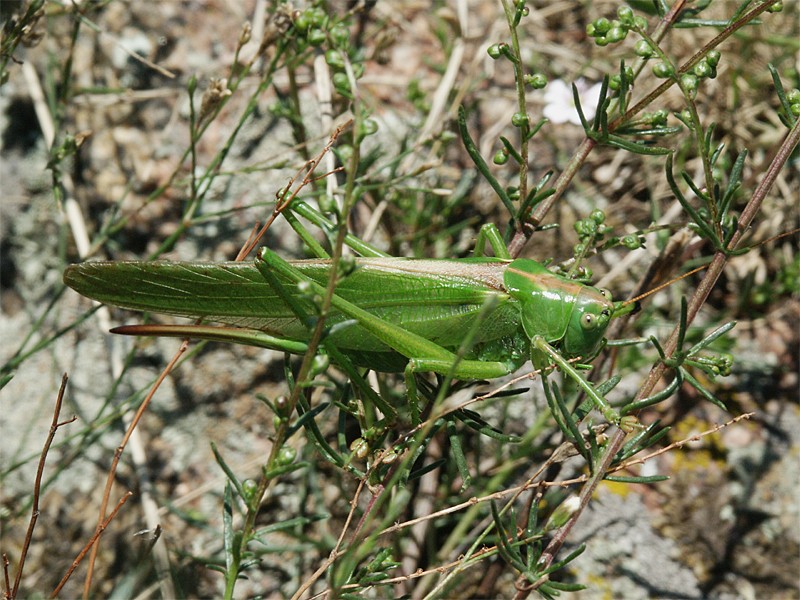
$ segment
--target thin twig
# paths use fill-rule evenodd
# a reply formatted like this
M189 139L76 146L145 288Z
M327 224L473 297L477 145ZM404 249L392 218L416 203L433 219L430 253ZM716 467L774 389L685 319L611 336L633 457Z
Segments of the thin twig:
M104 521L100 525L84 547L74 560L71 566L57 586L51 594L50 598L55 598L69 579L74 571L83 559L89 550L98 547L96 543L102 533L116 516L122 507L134 493L128 490L120 499L114 509Z
M69 226L80 258L86 259L91 251L91 244L82 209L75 197L75 186L69 170L60 174L62 202L64 215ZM31 63L25 62L22 68L29 91L34 104L39 123L48 146L52 148L56 140L55 124L45 97L37 74ZM140 498L149 527L155 526L154 517L157 513L157 508L149 489L146 467L147 462L144 446L137 434L131 438L131 444L134 466L142 484ZM112 377L118 378L122 371L121 347L110 338L106 338L108 356ZM111 316L108 308L102 305L97 311L99 329L105 331L111 328ZM158 551L155 556L156 567L160 574L168 571L168 562L163 552ZM171 585L165 585L162 591L167 595L175 595Z
M301 174L304 173L302 181L292 193L285 193L283 198L279 200L267 221L257 234L251 238L238 254L236 260L240 261L250 253L273 223L292 202L303 188L320 177L327 177L332 171L322 176L315 176L314 173L316 168L335 143L339 136L352 125L354 120L350 119L336 128L323 148L316 157L307 161L289 181L285 189L291 189ZM333 172L338 172L342 168L336 168Z
M9 599L13 597L11 594L11 588L9 572L9 568L10 562L6 553L3 553L2 556L4 579L5 586L4 589L4 598Z
M77 419L76 415L64 422L58 421L68 380L66 372L62 378L54 409L53 416L49 432L41 453L34 485L32 509L31 516L20 556L13 588L11 589L10 598L16 598L19 588L25 562L37 520L40 513L39 508L39 503L41 491L41 485L46 459L50 448L59 427L73 422Z
M697 441L707 436L715 433L740 421L749 419L757 413L749 412L735 417L724 423L717 425L710 429L681 440L675 442L667 446L642 457L638 457L625 462L618 465L608 472L614 472L627 470L636 465L643 464L661 455L676 449L679 449L688 444Z
M100 516L95 534L97 537L105 526L105 513L110 497L112 487L115 480L118 464L127 444L155 394L164 381L188 347L188 340L184 340L178 350L163 370L136 412L128 427L123 440L115 451L113 460L109 470L99 513ZM99 545L92 545L84 588L84 597L88 599L91 586L91 582Z
M343 526L336 544L330 553L328 557L313 574L309 577L293 595L291 600L298 600L327 570L333 563L337 559L342 555L341 547L348 529L354 517L358 504L358 499L365 485L366 477L359 482L358 487L350 504L350 510Z

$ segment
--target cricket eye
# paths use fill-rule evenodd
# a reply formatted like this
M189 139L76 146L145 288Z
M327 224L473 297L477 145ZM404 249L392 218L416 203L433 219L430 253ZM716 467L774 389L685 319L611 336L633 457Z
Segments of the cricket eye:
M581 324L584 329L590 329L594 328L596 323L595 316L590 313L586 313L581 316Z

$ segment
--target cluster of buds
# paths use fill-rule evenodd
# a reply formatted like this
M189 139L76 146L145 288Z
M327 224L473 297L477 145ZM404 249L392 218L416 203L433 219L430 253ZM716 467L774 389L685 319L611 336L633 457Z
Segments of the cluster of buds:
M620 42L626 38L630 30L641 31L646 31L647 27L647 20L640 16L634 16L633 11L629 6L624 5L617 8L617 13L618 19L610 20L606 18L598 18L587 25L586 30L587 35L595 39L595 43L599 46L607 46L607 45Z

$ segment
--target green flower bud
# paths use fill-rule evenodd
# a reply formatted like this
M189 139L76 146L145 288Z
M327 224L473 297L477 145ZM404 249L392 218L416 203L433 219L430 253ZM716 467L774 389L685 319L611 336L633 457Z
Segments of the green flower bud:
M340 23L331 28L330 33L331 38L335 47L344 49L349 46L350 33L347 27Z
M634 49L635 55L645 58L650 58L654 54L654 50L648 41L644 39L642 39L635 43Z
M242 483L242 488L245 502L249 505L251 501L255 498L255 495L258 489L258 483L251 479L245 479Z
M590 214L589 218L598 225L602 224L605 220L606 216L602 210L598 209L594 209Z
M309 31L306 38L309 44L316 47L321 46L326 40L326 35L324 31L320 29L314 28Z
M706 55L705 59L711 67L715 67L718 65L721 58L721 53L716 50L710 50Z
M719 356L719 371L721 376L726 377L730 375L732 371L732 367L734 363L734 359L733 355L729 354L723 354Z
M487 49L487 53L492 59L496 60L500 58L503 54L501 44L497 43L499 44L494 44L490 45Z
M693 72L698 78L707 78L712 75L713 69L704 58L694 67Z
M696 95L697 90L698 86L698 80L696 76L689 73L686 73L681 76L681 82L682 86L690 96L692 100Z
M637 235L632 234L624 235L621 240L621 244L625 247L630 250L634 250L642 247L643 245L641 238Z
M309 29L311 21L308 11L303 11L295 18L294 22L294 26L297 31L301 33L305 32Z
M614 27L606 34L606 38L612 43L617 43L625 39L627 35L628 30L622 27Z
M652 71L655 76L659 78L667 78L673 75L674 71L672 66L664 62L658 62L653 66Z
M604 35L611 29L612 25L608 19L604 18L600 18L594 21L594 26L597 33Z
M383 464L391 464L397 460L398 456L397 452L394 450L390 450L383 456L382 461Z
M377 121L369 118L364 120L361 124L360 128L359 137L362 139L367 136L375 134L379 128Z
M547 85L548 81L546 76L540 73L536 73L532 75L525 75L524 78L525 83L534 89L543 89Z
M628 5L622 5L617 8L617 15L622 23L627 26L632 26L634 23L634 16L633 11Z
M619 428L623 431L627 433L632 433L636 429L641 427L640 423L636 417L632 415L626 415L620 419Z
M634 72L633 67L629 66L626 66L623 71L623 74L626 80L630 83L634 81L635 76Z
M636 16L634 19L634 25L636 29L643 32L647 31L648 24L646 19L641 16Z
M349 79L346 73L342 72L338 72L333 74L332 79L331 79L337 92L344 96L349 98L351 95Z
M767 9L767 12L773 13L777 13L782 11L783 9L783 2L781 1L777 1L779 2L776 2Z
M353 148L348 144L341 144L336 147L336 153L343 164L349 164L353 152Z
M344 60L340 51L331 49L325 53L325 59L327 64L336 70L342 70L345 68L345 64Z
M786 96L787 99L790 104L800 103L800 89L794 88L787 93Z
M330 358L326 355L319 355L319 354L314 357L310 370L310 377L314 378L313 377L321 373L325 372L328 368L330 364Z
M320 28L324 28L327 22L327 17L326 13L321 7L316 7L308 10L310 17L312 27Z
M350 445L350 450L353 455L360 460L363 460L369 453L369 444L362 438L356 438Z
M516 127L521 127L527 125L529 122L529 116L525 113L518 112L513 115L511 121L512 125Z
M668 119L669 113L666 109L658 109L652 116L652 125L666 125Z
M504 148L497 151L494 156L493 159L494 164L500 165L504 165L508 162L509 154L507 150Z
M282 446L278 453L276 458L276 462L278 466L285 466L289 465L294 462L297 452L293 447L287 446Z

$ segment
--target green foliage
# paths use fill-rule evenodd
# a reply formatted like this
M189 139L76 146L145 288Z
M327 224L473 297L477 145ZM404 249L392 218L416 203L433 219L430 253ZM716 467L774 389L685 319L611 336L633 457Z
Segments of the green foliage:
M115 159L131 170L114 186L82 164L97 160L106 120L84 138L80 103L131 94L139 103L156 102L154 89L94 92L80 87L71 63L84 47L101 47L95 32L117 31L104 19L121 5L114 1L86 6L29 4L4 19L0 86L17 77L24 46L45 23L50 49L23 58L38 67L56 131L40 167L50 169L45 248L36 252L46 293L25 296L31 323L4 358L0 381L7 391L26 373L78 369L71 408L82 420L58 431L40 498L49 501L78 468L107 469L132 411L141 404L166 351L160 341L141 340L126 348L121 364L99 374L83 355L108 337L90 327L99 312L60 287L64 265L97 256L115 259L161 258L168 252L195 261L230 259L255 222L270 222L263 244L285 257L327 256L333 264L326 285L272 283L310 333L305 345L266 360L249 349L197 345L152 401L138 426L149 440L139 449L159 454L109 477L137 489L163 507L168 553L129 550L140 515L125 508L105 530L91 594L120 595L125 578L141 567L132 596L159 584L161 596L289 596L300 590L355 598L405 593L434 598L473 594L472 580L497 559L515 578L518 593L553 598L586 586L584 546L562 549L589 504L601 481L654 485L667 475L637 474L634 462L672 442L676 396L707 399L697 407L719 421L745 404L720 394L720 378L739 386L730 313L748 301L768 311L800 290L797 251L764 258L768 277L749 276L706 304L703 322L692 322L712 292L715 279L685 280L642 300L642 313L617 317L614 338L636 335L617 361L613 345L571 364L536 342L537 381L456 381L446 375L371 371L329 341L354 320L326 325L338 283L359 267L343 248L361 256L462 257L470 254L482 225L495 224L512 257L528 254L575 282L592 283L609 270L614 297L643 293L698 264L719 270L726 261L765 251L741 235L757 228L762 199L784 186L797 188L796 172L780 171L796 140L800 99L790 39L760 33L797 15L776 2L691 3L677 15L665 1L626 2L605 16L592 3L582 7L588 40L561 40L581 66L540 53L538 37L553 18L574 32L573 11L545 18L522 1L499 3L508 32L486 49L495 73L477 86L473 70L486 63L458 60L476 25L443 9L429 15L387 15L367 2L348 13L318 0L295 10L281 2L269 4L264 27L249 25L219 43L228 62L195 75L187 64L152 84L172 100L150 180L121 149ZM58 556L73 556L92 534L105 476L91 480L91 514L41 515L33 544L60 544ZM379 52L425 16L429 31L409 82L386 77ZM577 83L571 86L579 126L549 122L541 110L556 79L576 80L578 72L599 74L599 95L586 101ZM35 470L36 453L23 443L41 431L4 434L3 484ZM78 195L89 218L90 244L75 244L52 197L74 212ZM17 544L25 515L40 495L15 490L2 519ZM17 594L50 593L64 570L43 558L27 572L51 574ZM159 462L179 450L203 461L183 470ZM169 427L195 420L206 425L173 443ZM757 127L739 120L757 103L771 106ZM724 105L728 94L755 97L738 115ZM769 73L761 73L749 53L771 51ZM130 130L144 129L150 115L125 116ZM330 93L330 103L315 95L314 75ZM488 593L510 596L512 585L501 583ZM32 404L31 397L10 390L15 404ZM80 594L82 573L62 594ZM55 523L66 519L76 527L64 536ZM459 362L472 350L469 338L456 352ZM484 121L496 101L499 126ZM779 171L790 180L770 188ZM27 234L7 246L17 253ZM98 73L114 70L98 57ZM513 81L510 97L497 82ZM189 488L188 506L177 495ZM681 212L667 211L673 197Z

